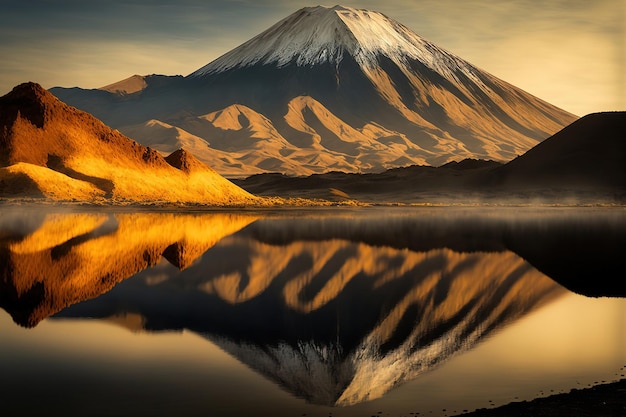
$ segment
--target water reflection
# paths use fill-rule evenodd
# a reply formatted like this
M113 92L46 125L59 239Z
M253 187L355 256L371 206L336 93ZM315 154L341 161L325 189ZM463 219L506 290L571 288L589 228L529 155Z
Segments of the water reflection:
M163 257L183 270L223 237L237 231L256 219L251 216L231 215L205 216L139 213L105 214L84 213L72 214L47 214L35 220L28 212L21 221L16 215L11 216L0 236L5 236L0 247L0 270L4 279L0 283L0 305L11 314L14 320L21 325L29 327L34 326L43 319L75 303L95 297L108 291L120 282L155 264Z
M287 218L262 214L62 213L42 215L33 220L32 214L13 214L1 223L0 274L0 305L22 326L34 326L47 316L108 319L133 329L173 331L187 329L200 334L295 395L320 405L350 405L376 398L472 347L489 335L567 291L535 266L567 281L572 261L567 250L576 250L576 263L588 265L599 259L605 263L597 268L609 268L616 257L616 239L623 237L624 226L612 216L602 217L590 228L587 216L572 215L511 217L484 213L456 213L451 217L427 211L392 214L383 212L353 213L347 217L325 215ZM597 234L609 242L601 244L592 239ZM583 246L586 238L594 246Z

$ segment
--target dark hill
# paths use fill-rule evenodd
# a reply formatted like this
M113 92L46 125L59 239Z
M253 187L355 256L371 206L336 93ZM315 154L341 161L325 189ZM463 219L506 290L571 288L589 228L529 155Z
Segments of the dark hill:
M626 112L606 112L590 114L574 122L543 142L537 145L521 156L494 171L491 177L492 184L502 187L529 188L549 187L565 190L580 190L613 191L623 193L626 188Z

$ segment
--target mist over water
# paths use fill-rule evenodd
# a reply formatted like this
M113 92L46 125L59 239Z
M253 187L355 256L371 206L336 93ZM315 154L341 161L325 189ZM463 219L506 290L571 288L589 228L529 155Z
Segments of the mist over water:
M510 401L516 396L532 398L544 390L565 390L613 378L624 359L623 314L626 308L621 288L610 274L620 263L619 247L626 236L626 214L622 209L572 208L374 208L292 211L191 212L61 211L6 210L0 222L0 306L8 313L0 321L4 338L0 354L5 410L35 412L40 405L26 401L32 395L66 415L84 414L95 404L108 415L165 415L180 409L184 415L248 415L262 409L265 415L371 415L379 411L395 414L474 408L488 405L487 400ZM534 344L532 357L515 346ZM572 332L567 324L574 320L581 325ZM84 386L98 387L86 394ZM437 385L442 395L431 392ZM509 371L508 384L501 381Z

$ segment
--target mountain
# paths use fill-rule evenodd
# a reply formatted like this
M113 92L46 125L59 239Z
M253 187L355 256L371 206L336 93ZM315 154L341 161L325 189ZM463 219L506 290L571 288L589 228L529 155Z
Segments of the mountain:
M149 142L161 124L174 127L162 141L163 150L182 136L191 135L204 140L211 148L228 153L236 162L205 154L203 159L223 174L238 173L279 172L301 175L337 170L348 172L375 172L390 168L416 164L436 166L464 158L489 159L505 162L523 153L547 137L574 121L576 117L501 80L422 38L403 25L377 12L339 6L329 7L318 6L299 10L250 40L185 77L137 76L98 90L52 88L52 92L63 100L93 114L141 142Z
M230 182L183 150L177 151L166 159L154 150L141 145L110 128L89 114L64 104L36 83L26 83L18 86L0 99L0 196L16 196L46 198L56 200L149 202L162 201L179 203L224 204L241 204L254 202L259 200Z

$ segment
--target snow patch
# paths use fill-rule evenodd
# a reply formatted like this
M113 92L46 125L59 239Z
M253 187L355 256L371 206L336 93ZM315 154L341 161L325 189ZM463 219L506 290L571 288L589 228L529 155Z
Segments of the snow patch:
M409 62L418 61L456 85L467 84L461 77L466 77L489 95L493 93L484 83L479 75L481 71L467 62L424 39L402 24L378 12L341 6L328 7L318 6L301 9L277 23L262 33L189 75L189 77L200 77L223 72L236 68L258 65L273 65L279 68L294 64L298 66L313 66L328 62L338 66L346 54L353 57L366 73L378 67L380 56L387 57L405 71L410 71Z

